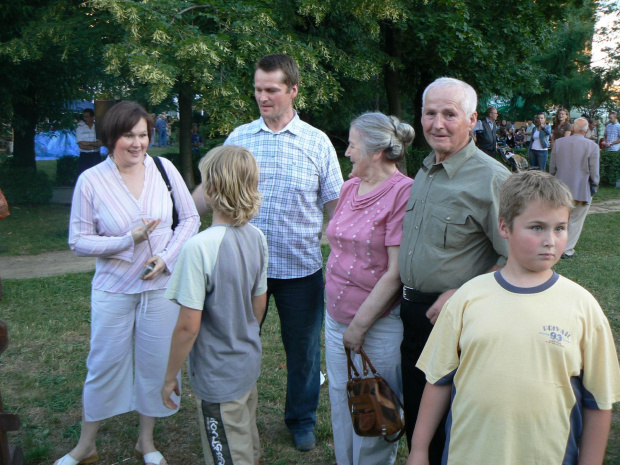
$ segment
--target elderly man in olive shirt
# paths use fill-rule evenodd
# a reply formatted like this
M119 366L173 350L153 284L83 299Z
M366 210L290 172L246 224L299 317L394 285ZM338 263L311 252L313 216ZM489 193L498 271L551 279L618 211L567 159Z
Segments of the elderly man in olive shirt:
M404 285L401 315L404 327L404 337L401 347L404 402L409 447L425 382L425 375L415 365L443 305L456 289L475 276L497 269L505 264L508 251L506 241L499 236L498 223L499 189L504 180L510 175L508 170L476 147L469 134L476 123L477 95L473 88L464 82L449 78L440 78L428 86L423 95L422 122L425 138L434 151L425 159L415 179L407 206L399 255L400 276ZM430 464L440 463L445 439L443 424L430 444Z

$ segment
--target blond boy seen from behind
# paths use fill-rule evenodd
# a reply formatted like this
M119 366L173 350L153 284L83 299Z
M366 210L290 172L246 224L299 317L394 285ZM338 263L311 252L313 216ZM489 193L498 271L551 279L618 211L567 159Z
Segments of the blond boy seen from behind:
M260 373L261 353L259 329L266 307L267 275L267 243L262 231L247 222L258 212L260 201L258 190L258 168L253 156L246 148L235 146L213 148L199 164L206 203L213 207L213 225L189 240L184 245L165 296L182 306L172 339L170 356L162 394L163 403L170 408L176 407L169 394L180 392L175 376L189 353L188 374L192 388L197 398L204 455L213 457L213 463L224 465L253 465L258 463L260 447L256 419L257 396L256 383Z
M499 230L508 243L509 254L506 266L501 270L474 278L459 289L443 308L417 365L426 375L427 381L413 437L408 465L428 464L428 445L440 420L448 408L447 437L442 463L450 465L465 464L489 465L554 464L596 465L603 462L610 427L612 403L620 401L620 370L612 333L607 319L594 297L579 285L555 273L552 268L561 257L567 242L567 225L573 202L570 192L561 181L541 171L528 171L513 175L502 185L500 197Z

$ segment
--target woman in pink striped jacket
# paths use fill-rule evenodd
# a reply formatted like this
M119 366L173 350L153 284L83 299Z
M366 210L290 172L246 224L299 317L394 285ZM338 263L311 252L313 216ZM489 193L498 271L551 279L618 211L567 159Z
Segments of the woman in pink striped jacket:
M74 193L70 220L69 245L78 256L97 256L97 265L92 285L91 308L91 347L87 362L88 371L83 392L83 414L80 441L71 452L55 462L55 465L72 465L96 462L98 457L95 440L101 421L116 415L136 410L140 418L140 431L134 454L144 458L145 464L166 465L166 461L154 446L153 434L156 418L176 413L162 405L160 391L164 378L172 333L178 316L179 306L164 298L164 292L183 243L198 231L199 217L189 192L181 176L169 161L160 159L172 187L170 192L153 159L146 153L153 124L149 114L137 102L120 102L110 109L103 119L100 137L111 153L104 162L84 172L78 179ZM173 228L173 198L179 223Z

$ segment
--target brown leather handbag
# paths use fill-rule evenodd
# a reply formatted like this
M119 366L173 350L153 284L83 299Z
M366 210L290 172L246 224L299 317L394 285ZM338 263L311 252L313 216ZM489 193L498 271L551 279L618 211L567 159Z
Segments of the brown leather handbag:
M0 220L5 218L9 216L10 215L7 201L1 190L0 191Z
M405 429L401 416L402 404L387 383L376 371L362 348L361 353L364 378L360 377L352 361L350 349L345 349L347 354L348 377L347 388L348 403L355 432L358 436L369 437L383 436L386 442L397 442L403 434ZM372 372L373 376L367 378L369 367ZM387 437L399 433L393 440Z

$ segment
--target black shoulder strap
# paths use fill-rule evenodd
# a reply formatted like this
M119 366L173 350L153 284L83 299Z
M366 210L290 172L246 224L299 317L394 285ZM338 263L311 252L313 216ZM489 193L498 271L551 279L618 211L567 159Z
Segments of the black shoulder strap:
M173 194L173 190L170 181L161 161L159 157L152 157L154 162L162 177L170 194L172 202L173 207L172 220L173 218L172 228L173 232L175 230L179 222L178 218L178 214L175 203Z
M161 161L159 157L154 156L153 159L170 193L172 193L172 188L169 179Z

